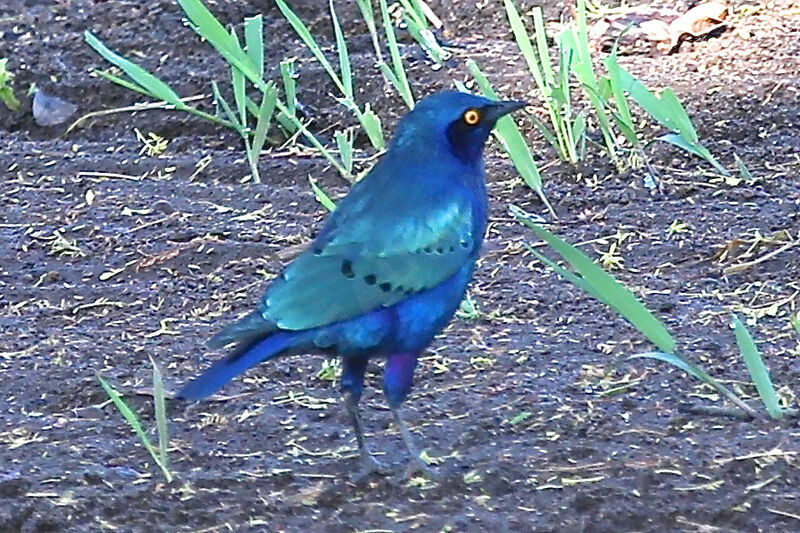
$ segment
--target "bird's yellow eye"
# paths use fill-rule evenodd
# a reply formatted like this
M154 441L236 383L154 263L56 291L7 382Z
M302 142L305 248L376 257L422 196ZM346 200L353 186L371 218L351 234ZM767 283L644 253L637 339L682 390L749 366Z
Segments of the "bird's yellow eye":
M463 118L464 122L468 125L473 126L477 125L481 120L481 112L477 109L469 109L464 113Z

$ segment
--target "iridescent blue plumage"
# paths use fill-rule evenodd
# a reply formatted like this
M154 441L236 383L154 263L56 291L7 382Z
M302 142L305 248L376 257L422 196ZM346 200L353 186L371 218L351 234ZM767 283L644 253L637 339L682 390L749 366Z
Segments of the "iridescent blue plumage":
M215 392L234 377L262 361L284 354L323 353L343 358L342 385L362 456L369 465L374 462L365 446L357 406L369 357L387 358L383 389L413 458L420 460L398 411L411 387L417 358L453 316L470 282L488 221L482 150L496 119L523 106L517 102L497 102L464 93L444 92L426 98L402 120L386 154L340 203L310 247L295 260L268 289L256 310L213 337L209 345L216 348L236 343L233 352L183 388L179 396L198 400Z

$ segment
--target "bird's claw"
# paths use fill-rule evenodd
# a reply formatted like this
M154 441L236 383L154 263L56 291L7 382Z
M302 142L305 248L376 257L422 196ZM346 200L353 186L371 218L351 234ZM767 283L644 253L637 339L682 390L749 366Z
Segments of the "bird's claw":
M414 457L409 462L405 470L405 479L409 480L416 477L424 477L430 480L435 479L437 476L436 471L431 468L428 464L419 457Z
M390 473L390 469L370 454L366 453L361 455L360 461L361 465L359 477L367 477L375 474L382 475L386 475Z

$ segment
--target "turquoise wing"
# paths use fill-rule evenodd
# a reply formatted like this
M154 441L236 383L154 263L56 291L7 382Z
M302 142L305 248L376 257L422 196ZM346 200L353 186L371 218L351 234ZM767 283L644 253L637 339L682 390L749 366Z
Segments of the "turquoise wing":
M286 330L302 330L326 325L349 319L378 308L390 306L411 295L436 286L455 274L465 263L473 258L480 239L475 236L472 206L468 192L458 188L432 187L430 183L418 188L406 183L387 184L388 190L376 185L353 190L334 213L316 241L288 267L266 293L261 310L265 319Z

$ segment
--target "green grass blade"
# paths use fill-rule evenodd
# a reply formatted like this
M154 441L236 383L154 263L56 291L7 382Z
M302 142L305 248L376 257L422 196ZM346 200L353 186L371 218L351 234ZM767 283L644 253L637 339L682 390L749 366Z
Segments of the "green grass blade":
M244 129L246 129L248 124L248 120L246 105L246 86L245 77L241 71L233 66L231 66L231 82L233 91L234 101L236 105L236 109L239 115L239 121ZM236 35L233 29L231 29L231 37L238 42Z
M288 59L280 62L280 68L283 84L286 105L291 115L295 115L296 113L297 98L296 91L296 84L295 59Z
M556 151L560 151L559 141L553 133L543 122L533 115L531 115L531 119L534 123L535 126L545 139Z
M234 128L243 136L245 135L244 127L239 121L229 104L220 93L217 83L212 81L212 92L216 103L223 111L226 115L228 119L233 125Z
M691 143L697 143L699 138L691 120L687 113L672 89L668 87L661 92L660 99L661 105L665 112L672 120L678 126L676 132L679 133Z
M399 2L403 8L405 14L417 24L421 28L427 29L429 27L427 19L422 11L421 6L416 2L412 3L407 0L399 0Z
M634 145L638 145L639 141L633 120L624 90L622 84L622 80L616 50L614 50L604 61L609 75L610 87L618 113L618 118L617 123L621 130L628 140Z
M352 175L341 163L308 129L296 115L289 113L288 109L284 106L280 100L276 100L276 106L281 113L278 118L282 115L291 122L291 123L311 144L315 148L330 162L345 179L352 181Z
M374 12L371 0L355 0L363 17L367 25L372 41L373 46L378 62L379 63L383 62L382 54L376 26Z
M318 186L315 180L309 176L309 181L312 189L318 201L327 209L332 213L336 208L336 204L322 188Z
M352 134L346 131L335 131L334 136L340 156L343 165L348 172L352 172L353 164L353 141Z
M275 0L279 9L301 39L327 73L339 90L346 95L346 90L342 81L322 51L321 47L317 43L310 31L302 21L291 9L284 0Z
M166 403L162 375L156 363L151 356L150 360L152 365L153 372L154 407L159 443L159 456L164 467L168 469L169 464L168 460L169 440L168 422L166 412Z
M184 11L196 32L204 38L231 64L240 70L249 80L257 85L261 91L265 88L265 83L260 75L260 70L239 44L224 27L205 6L200 0L177 0Z
M610 306L610 304L601 293L597 292L594 286L585 279L571 271L556 263L536 250L525 242L525 247L539 260L558 274L585 291L603 303Z
M246 53L257 69L258 76L263 79L264 71L264 54L263 31L263 18L260 14L253 17L246 18L244 25L244 33L245 37Z
M139 66L109 49L95 36L91 32L85 31L84 37L88 45L91 47L106 60L123 70L133 81L144 89L153 97L166 102L175 106L176 109L182 110L185 106L176 92L167 84L143 68Z
M437 65L441 65L445 59L449 57L449 53L442 49L432 32L418 21L414 16L409 14L413 12L408 9L403 9L403 17L408 31L414 39L424 50L427 54Z
M536 43L541 67L545 82L550 86L554 86L556 83L547 41L547 37L542 8L538 6L534 8L532 13L533 17Z
M784 415L779 403L778 397L770 377L769 372L757 347L753 338L737 316L732 314L732 325L738 346L760 398L770 416L777 420Z
M238 69L253 83L261 90L265 90L266 84L259 74L262 69L256 66L247 54L241 47L236 39L231 36L207 8L198 0L178 0L196 32L210 43L226 60L230 64Z
M570 244L549 232L520 213L519 208L512 207L512 214L544 240L565 260L578 272L583 279L593 287L593 295L599 294L602 301L606 302L637 329L663 352L674 353L677 345L676 341L661 322L625 287L582 252Z
M267 90L262 95L262 100L260 104L253 136L252 144L251 148L255 154L259 154L263 148L276 106L278 95L278 91L274 83L270 82L267 86Z
M383 134L381 121L377 114L370 108L369 104L366 104L364 112L360 116L362 126L367 134L373 147L378 150L383 150L385 147L385 139Z
M547 97L548 93L540 64L540 61L535 52L529 35L521 18L513 0L503 0L506 14L518 47L539 90Z
M577 11L576 48L579 55L579 62L583 71L583 76L586 81L586 84L595 89L597 88L597 82L592 62L589 46L587 17L586 10L586 0L577 0Z
M168 482L172 481L173 477L166 465L162 463L156 449L150 442L137 416L123 400L121 395L102 378L98 375L97 377L106 393L139 438L143 445L150 454L157 466L159 466Z
M733 392L707 373L701 368L677 353L649 352L632 356L627 359L635 359L644 358L657 360L669 363L686 372L714 388L750 416L756 417L758 413L745 403Z
M749 181L753 180L753 176L743 160L737 155L739 154L734 153L734 158L736 162L738 171L740 176L743 180Z
M399 94L402 90L400 83L400 81L392 70L390 66L384 62L380 62L378 65L382 73L396 89Z
M581 159L578 153L578 146L582 143L585 138L586 128L586 112L581 112L575 119L572 128L573 148L576 154L576 159Z
M700 380L712 386L730 398L735 398L739 402L738 398L726 387L720 383L701 368L689 361L681 355L676 353L652 352L637 354L627 359L637 359L644 358L658 360L671 364L695 377Z
M343 87L343 93L346 98L350 100L354 100L353 84L351 66L347 45L344 35L340 26L339 20L335 10L333 0L329 0L329 7L334 30L339 58L340 70Z
M95 72L100 76L107 80L119 85L129 90L139 93L157 100L161 100L157 96L153 94L148 90L133 82L105 71L96 70Z
M403 100L411 110L414 106L414 98L408 81L397 41L393 24L389 14L386 0L379 0L382 19L392 62L392 66L397 83L397 87Z

